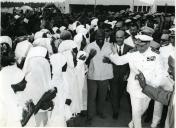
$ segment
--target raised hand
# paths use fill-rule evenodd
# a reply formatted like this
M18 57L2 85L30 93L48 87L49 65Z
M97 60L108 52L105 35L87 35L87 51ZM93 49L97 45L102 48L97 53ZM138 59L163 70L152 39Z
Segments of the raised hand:
M91 49L89 55L89 57L93 58L97 53L97 51L95 49Z
M86 58L86 56L84 54L82 55L77 59L82 60L84 61Z

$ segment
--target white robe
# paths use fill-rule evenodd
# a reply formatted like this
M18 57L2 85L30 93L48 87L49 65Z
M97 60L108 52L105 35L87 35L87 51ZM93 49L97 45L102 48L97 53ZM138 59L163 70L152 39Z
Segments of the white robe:
M23 68L23 72L25 73L25 78L27 82L26 88L21 96L25 97L22 99L25 101L32 99L33 103L36 105L37 103L44 93L50 89L52 88L49 85L49 83L51 79L51 73L50 66L48 60L44 58L46 56L47 50L48 49L39 46L31 48L28 54ZM38 114L39 113L42 112L46 112L48 111L39 110Z
M62 54L58 53L57 54L53 54L50 58L51 66L52 64L52 75L53 73L52 79L50 83L51 86L56 87L57 87L57 92L58 90L55 100L54 98L54 103L55 105L50 118L47 126L54 126L65 127L66 125L66 120L70 118L71 116L71 111L66 109L66 105L65 102L68 97L69 97L68 90L66 83L63 77L62 68L66 63L66 59L65 58ZM69 117L65 116L68 115L69 115Z
M12 84L16 84L22 81L24 77L24 75L22 71L18 68L17 67L16 65L11 65L13 66L7 66L3 68L0 72L0 126L13 126L20 127L21 125L20 121L22 118L22 106L19 106L19 104L17 96L14 92L12 88L11 87Z
M75 114L80 113L81 109L81 104L80 100L81 101L78 80L76 74L76 69L74 67L73 61L73 57L71 51L66 51L62 54L66 57L67 63L67 68L66 72L63 73L63 76L65 80L66 81L68 82L69 94L70 92L72 102L70 106L72 114Z
M76 69L76 74L78 82L80 95L81 110L87 110L87 87L86 72L86 68L85 61L78 59L81 55L85 55L86 57L86 53L82 51L79 51L77 57L78 64L77 65L75 71Z

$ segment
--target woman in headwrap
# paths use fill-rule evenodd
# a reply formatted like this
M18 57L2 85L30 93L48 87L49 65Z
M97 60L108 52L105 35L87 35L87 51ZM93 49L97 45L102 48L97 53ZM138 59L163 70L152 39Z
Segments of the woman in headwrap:
M45 58L48 58L48 53L46 48L38 46L31 48L27 56L24 64L23 71L25 73L25 77L27 82L26 88L24 94L24 100L27 99L32 99L33 103L36 105L38 101L39 101L41 97L46 91L50 89L49 84L49 83L51 79L51 74L50 65L47 59ZM40 125L42 121L43 125L44 127L47 123L48 119L47 111L39 110L39 112L35 115L36 125L36 126L40 126Z
M23 68L25 60L30 49L31 48L33 47L31 43L27 40L24 41L20 42L19 42L16 47L15 50L15 57L17 61L17 65L21 70Z
M55 107L52 112L51 118L50 118L47 126L57 126L62 127L66 126L66 121L70 119L72 115L70 108L68 104L64 104L66 103L66 99L71 99L69 93L69 89L68 85L63 76L63 72L65 72L65 70L64 68L66 64L66 60L64 56L60 53L56 53L58 54L52 54L54 55L50 56L50 60L52 67L52 75L51 86L53 86L57 87L58 92L56 98L54 100Z
M15 90L13 90L12 85L14 85L20 82L24 79L24 75L22 71L18 68L17 67L15 63L15 59L14 55L12 51L12 42L10 37L6 36L0 36L0 40L1 56L1 61L0 80L0 126L16 126L20 127L21 125L20 121L22 118L22 107L18 105L18 102L17 97L15 94Z
M78 82L77 78L75 74L76 74L76 72L75 68L77 64L77 59L76 61L77 53L78 53L77 46L73 40L71 40L72 37L70 32L68 31L63 31L61 34L61 39L63 40L59 46L58 51L59 52L63 54L65 56L67 64L67 68L66 72L63 73L64 77L65 80L68 81L69 89L70 90L69 92L71 95L71 102L70 106L72 114L75 115L81 111L81 106L80 101L81 101L80 97L80 93L79 89Z
M49 54L50 57L53 53L57 53L57 49L58 50L55 43L56 41L54 37L52 38L39 38L35 40L34 40L33 44L34 48L36 46L41 46L47 49L47 50Z
M84 38L84 33L79 33L74 37L74 41L77 45L79 51L78 52L77 59L77 63L78 63L76 67L76 68L78 83L80 90L81 106L81 114L85 115L84 114L87 110L87 76L86 78L87 66L85 65L85 61L87 57L86 52L85 52L82 50L86 47L87 43L85 36Z

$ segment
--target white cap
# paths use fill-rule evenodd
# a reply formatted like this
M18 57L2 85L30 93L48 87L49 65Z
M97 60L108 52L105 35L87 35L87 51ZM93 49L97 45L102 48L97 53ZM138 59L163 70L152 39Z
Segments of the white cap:
M151 33L153 36L154 31L155 33L154 29L153 29L149 27L145 26L141 28L141 31L145 33Z
M153 39L153 38L147 35L136 35L135 38L145 42L146 41L152 41Z

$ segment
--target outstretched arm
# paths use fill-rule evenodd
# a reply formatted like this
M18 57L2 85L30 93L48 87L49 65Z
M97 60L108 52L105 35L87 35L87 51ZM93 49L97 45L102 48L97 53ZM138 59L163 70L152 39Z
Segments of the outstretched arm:
M142 89L142 92L151 98L160 102L165 105L168 105L171 97L172 93L171 91L167 91L162 88L163 87L158 87L156 88L146 84L145 78L142 72L140 72L140 73L136 75L135 79L136 79L138 80L140 85Z

